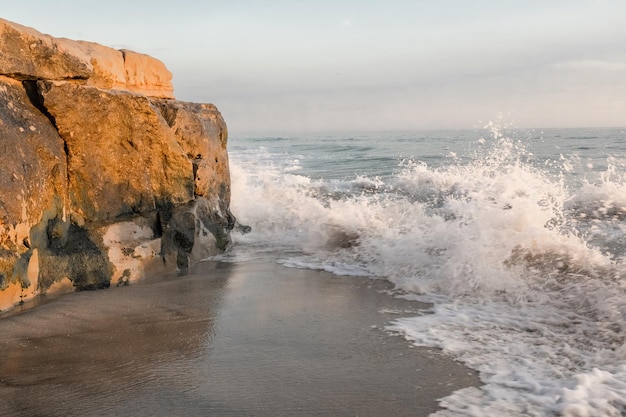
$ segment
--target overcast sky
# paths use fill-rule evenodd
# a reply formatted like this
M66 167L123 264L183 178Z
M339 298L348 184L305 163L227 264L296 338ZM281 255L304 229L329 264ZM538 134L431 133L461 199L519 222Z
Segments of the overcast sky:
M221 111L232 133L290 133L304 131L393 130L476 127L502 113L522 127L626 126L626 0L346 0L284 1L104 0L0 0L0 17L25 25L54 36L87 40L149 54L162 60L174 74L175 94L180 100L215 103Z

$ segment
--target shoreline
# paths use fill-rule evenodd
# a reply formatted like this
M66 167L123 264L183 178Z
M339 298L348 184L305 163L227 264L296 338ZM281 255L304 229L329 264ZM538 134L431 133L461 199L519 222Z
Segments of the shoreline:
M270 262L240 263L202 262L191 269L189 275L153 277L125 286L99 291L68 294L21 312L0 318L0 359L0 409L11 415L175 415L260 416L295 415L426 416L439 409L437 400L458 389L481 384L475 372L441 354L439 350L414 347L406 340L383 329L394 317L415 316L424 305L388 295L392 285L383 280L337 276L321 271L286 268Z

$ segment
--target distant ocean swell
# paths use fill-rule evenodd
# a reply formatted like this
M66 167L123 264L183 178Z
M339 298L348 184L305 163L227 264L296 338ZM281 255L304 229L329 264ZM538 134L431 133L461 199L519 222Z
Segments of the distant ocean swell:
M339 275L361 275L390 280L410 298L435 303L432 309L420 316L395 320L388 328L419 345L439 347L480 372L484 387L461 390L442 400L441 416L526 416L530 415L619 416L626 414L626 272L622 261L626 252L626 195L624 159L626 137L623 130L549 132L533 142L527 134L513 136L491 124L484 133L470 132L432 140L442 151L438 157L429 151L427 158L403 154L412 137L337 137L327 140L277 140L270 138L240 139L231 153L233 186L233 211L242 223L252 225L252 233L235 236L235 248L222 259L237 261L271 257L285 266L326 270ZM412 144L427 140L415 135Z

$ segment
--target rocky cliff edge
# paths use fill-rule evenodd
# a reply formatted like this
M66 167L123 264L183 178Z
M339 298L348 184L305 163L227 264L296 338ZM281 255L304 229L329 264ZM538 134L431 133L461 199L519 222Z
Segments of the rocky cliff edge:
M163 63L149 56L126 50L117 50L94 43L56 38L0 18L0 311L47 292L104 288L127 283L151 273L184 270L192 263L227 247L234 219L229 210L230 183L226 145L227 129L220 113L214 105L183 102L174 99L171 75Z

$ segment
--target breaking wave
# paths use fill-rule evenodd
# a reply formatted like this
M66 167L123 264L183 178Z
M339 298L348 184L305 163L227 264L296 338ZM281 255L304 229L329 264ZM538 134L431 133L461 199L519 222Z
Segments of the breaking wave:
M404 297L433 303L433 308L416 317L398 319L388 327L418 345L438 347L480 372L484 386L460 390L443 400L440 415L496 416L511 415L619 416L626 412L626 272L622 262L626 249L626 178L619 158L608 158L603 172L578 157L547 158L531 154L522 141L509 137L491 124L488 136L476 138L461 159L451 152L435 167L414 158L399 159L386 176L359 175L345 179L312 178L301 166L302 157L285 152L277 154L257 145L231 153L232 209L242 223L252 225L252 233L234 236L236 248L222 258L236 262L271 256L285 266L325 270L340 275L360 275L391 280Z

